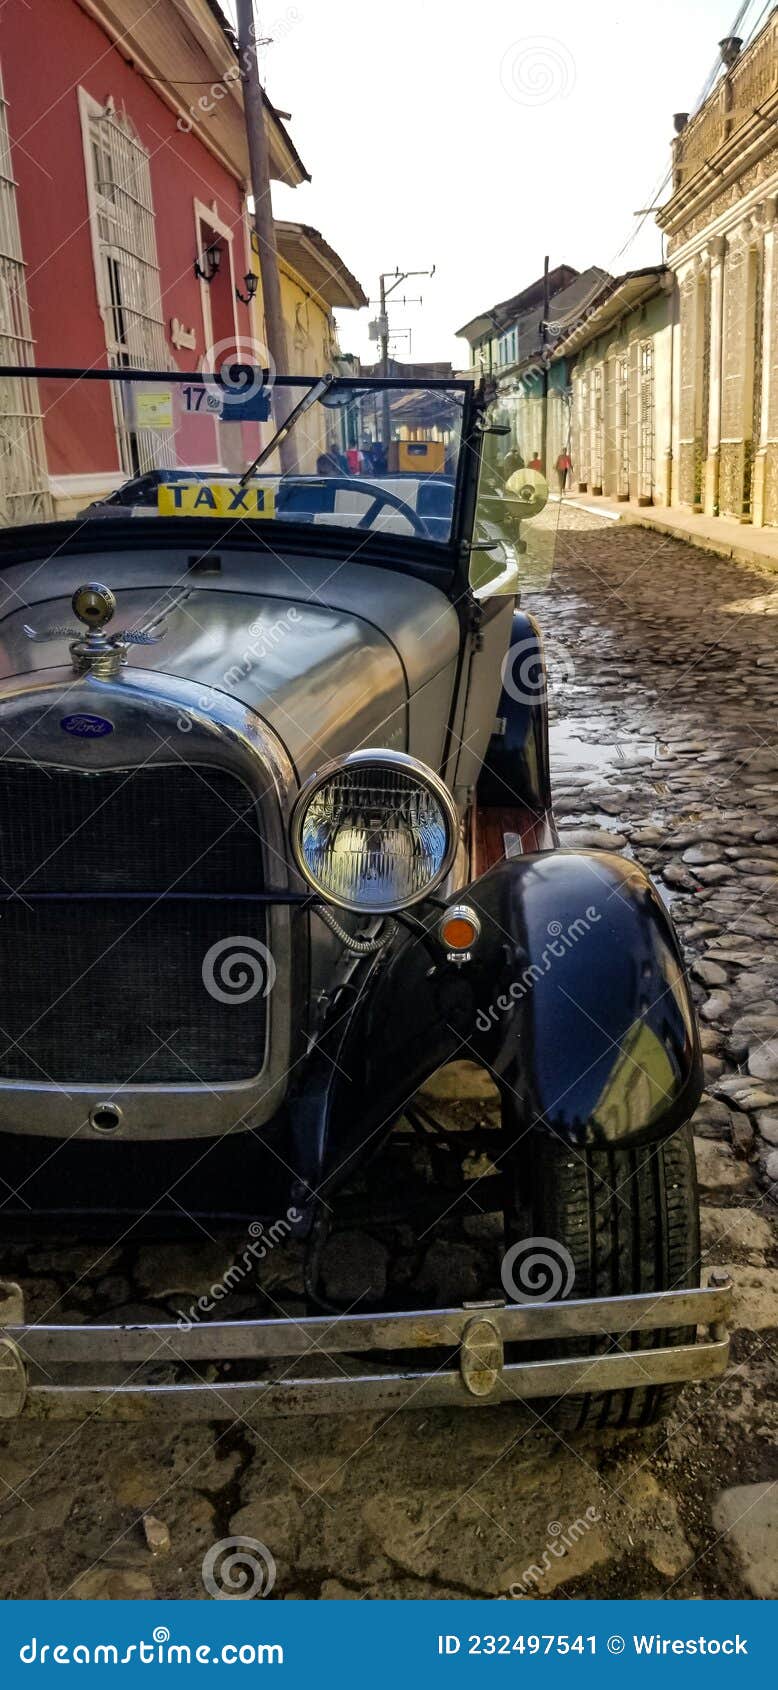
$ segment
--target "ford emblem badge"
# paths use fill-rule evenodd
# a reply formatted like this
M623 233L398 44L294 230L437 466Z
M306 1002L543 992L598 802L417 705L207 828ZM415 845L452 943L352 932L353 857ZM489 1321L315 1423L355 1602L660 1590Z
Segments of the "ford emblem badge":
M77 737L94 738L105 736L115 731L113 723L104 717L97 715L79 713L66 716L61 719L61 728L67 733Z

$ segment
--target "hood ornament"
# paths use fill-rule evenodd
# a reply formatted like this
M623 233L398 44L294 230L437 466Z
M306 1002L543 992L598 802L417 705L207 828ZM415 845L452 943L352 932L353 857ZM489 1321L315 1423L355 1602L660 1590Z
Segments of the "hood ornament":
M123 629L108 635L104 630L115 614L117 606L115 594L100 582L87 582L77 588L72 597L72 608L80 623L89 630L85 636L80 628L54 624L46 630L37 631L29 625L24 624L24 634L33 641L67 638L72 641L70 649L76 675L90 674L102 679L113 679L128 660L129 646L150 645L164 636L167 614L190 596L191 589L184 592L140 629Z

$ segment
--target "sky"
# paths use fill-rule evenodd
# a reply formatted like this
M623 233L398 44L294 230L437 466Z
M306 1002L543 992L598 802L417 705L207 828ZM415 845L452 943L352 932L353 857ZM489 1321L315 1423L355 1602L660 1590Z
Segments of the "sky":
M661 234L650 216L639 231L635 210L650 206L669 167L674 112L693 110L717 58L717 42L732 31L739 0L592 0L556 0L553 7L513 0L393 0L383 5L371 0L264 0L256 8L262 36L273 40L260 51L261 75L274 105L291 115L287 127L313 180L295 189L273 184L274 215L316 226L375 300L381 270L437 270L397 291L424 302L391 310L392 353L401 359L451 359L458 368L467 363L467 347L454 331L477 313L516 292L542 274L544 255L582 270L594 263L614 273L661 261ZM338 313L341 347L369 361L376 355L367 331L371 310ZM764 9L764 0L752 0L738 33L747 35Z

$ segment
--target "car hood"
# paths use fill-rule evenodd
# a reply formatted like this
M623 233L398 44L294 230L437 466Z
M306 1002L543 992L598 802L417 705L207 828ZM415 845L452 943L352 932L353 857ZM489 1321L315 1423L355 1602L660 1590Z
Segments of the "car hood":
M293 583L284 569L262 582L262 590L245 591L241 581L163 586L158 582L121 588L107 568L100 574L92 558L72 582L101 578L112 583L118 608L107 632L142 629L164 610L172 595L186 594L165 616L154 644L131 646L128 667L166 673L231 695L256 713L278 734L301 780L325 759L371 743L407 750L409 696L449 661L456 650L457 624L454 610L438 590L416 580L363 569L329 589L325 603L321 586L307 574ZM24 676L52 679L52 671L62 667L64 684L72 675L69 646L74 621L69 592L14 610L0 622L0 682L13 681L14 691ZM370 575L380 575L380 593L370 594Z

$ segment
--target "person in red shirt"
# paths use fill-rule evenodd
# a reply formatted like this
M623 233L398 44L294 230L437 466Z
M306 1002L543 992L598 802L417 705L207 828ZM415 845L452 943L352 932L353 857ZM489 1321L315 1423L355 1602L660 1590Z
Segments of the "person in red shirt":
M530 469L542 472L542 463L539 452L536 451L528 466Z
M566 489L568 475L572 470L572 461L566 449L563 449L558 456L556 463L556 467L559 479L559 486L560 494L564 493Z

